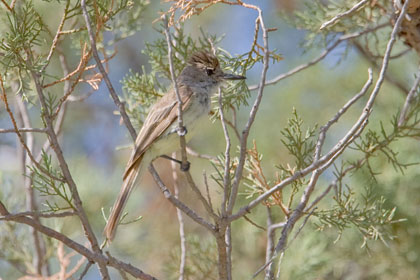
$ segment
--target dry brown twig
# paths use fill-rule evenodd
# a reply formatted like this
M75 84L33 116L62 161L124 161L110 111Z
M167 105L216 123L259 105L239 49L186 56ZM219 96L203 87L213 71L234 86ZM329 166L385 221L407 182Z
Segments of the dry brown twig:
M9 11L10 12L12 12L14 9L14 5L15 7L16 0L12 0L11 4L9 5L5 0L1 0L1 1L6 7Z
M261 187L262 192L264 188L267 192L272 186L269 184L263 171L260 155L257 148L255 139L252 148L248 150L248 164L251 166L247 169L253 179L253 181L257 181ZM261 202L268 207L274 205L278 205L281 209L283 213L287 216L290 214L288 208L288 206L284 205L283 201L282 190L280 190L272 194L271 197L274 201L270 203L268 200ZM281 180L278 175L277 172L277 179L274 183L274 185L278 184Z
M86 51L86 44L82 49L82 53L79 64L78 65L75 70L68 74L64 77L58 80L52 82L43 86L43 88L47 88L69 80L77 74L81 77L80 73L84 74L83 73L89 70L93 70L98 66L95 64L87 66L86 64L89 60L91 55L91 51L87 52ZM101 60L101 63L105 63L109 62L112 58L114 58L117 53L118 52L114 52L112 55ZM75 81L80 81L89 83L89 79L76 78ZM93 74L97 76L98 73Z

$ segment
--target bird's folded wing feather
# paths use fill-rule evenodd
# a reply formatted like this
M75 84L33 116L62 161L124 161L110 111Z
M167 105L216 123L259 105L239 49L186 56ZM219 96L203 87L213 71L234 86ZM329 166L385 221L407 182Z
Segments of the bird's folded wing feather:
M125 179L136 164L139 159L140 161L144 153L157 138L161 136L168 127L178 119L178 104L175 92L172 89L172 91L163 96L151 109L137 137L135 145L130 159L126 167L123 177ZM187 85L179 85L179 90L183 106L183 111L188 108L192 99L192 91Z

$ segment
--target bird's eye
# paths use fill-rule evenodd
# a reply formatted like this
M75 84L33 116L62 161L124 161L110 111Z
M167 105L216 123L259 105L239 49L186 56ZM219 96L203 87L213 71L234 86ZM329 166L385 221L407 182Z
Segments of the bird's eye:
M208 68L206 68L206 72L208 76L210 76L214 74L214 69Z

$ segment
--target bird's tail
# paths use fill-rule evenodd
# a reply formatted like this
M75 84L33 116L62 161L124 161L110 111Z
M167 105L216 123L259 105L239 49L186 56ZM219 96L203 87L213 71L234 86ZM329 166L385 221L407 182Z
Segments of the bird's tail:
M118 197L113 207L104 230L104 234L109 242L111 242L115 236L117 228L119 224L122 213L131 192L135 185L136 179L140 173L139 166L134 166L131 170L129 174L124 179L122 187ZM140 166L140 160L138 164Z

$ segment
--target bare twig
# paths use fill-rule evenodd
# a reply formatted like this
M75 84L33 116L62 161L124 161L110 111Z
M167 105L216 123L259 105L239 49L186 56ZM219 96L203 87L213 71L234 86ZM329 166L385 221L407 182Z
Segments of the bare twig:
M18 128L17 131L20 133L46 133L46 129L44 128ZM16 130L17 129L11 128L7 129L0 129L0 133L16 133Z
M33 166L29 157L26 154L22 159L22 163L24 178L24 183L26 198L26 207L27 211L37 212L38 208L33 186L32 172L30 167ZM33 262L36 269L36 272L40 275L46 276L49 275L49 269L47 264L45 261L46 249L45 242L35 229L31 228L31 234L32 234L35 253L33 258ZM27 108L22 99L20 95L16 95L16 99L17 107L23 123L24 127L32 127ZM25 134L26 138L26 142L29 150L33 153L35 144L34 134L30 132ZM39 218L35 215L33 218L39 222Z
M316 205L329 193L332 188L336 186L336 184L330 184L321 195L320 195L314 200L312 204L305 209L304 212L308 212Z
M182 213L180 209L176 207L177 216L179 225L180 244L181 252L180 260L179 273L179 280L184 280L185 269L186 259L186 247L185 228L185 224L183 218ZM179 199L178 177L178 175L176 169L176 164L173 160L172 162L171 160L172 174L174 185L174 198ZM177 153L173 153L173 158L175 158L176 154Z
M356 33L348 34L342 36L331 45L324 50L319 56L308 62L300 65L289 71L285 73L281 74L274 78L266 82L265 85L272 85L297 73L308 68L313 65L314 65L323 59L333 50L341 43L361 36L362 35L366 34L385 27L390 25L388 23L384 23L372 28L367 29ZM254 85L248 87L250 91L259 89L259 85Z
M31 211L27 211L25 212L16 213L14 214L10 214L6 216L0 216L0 220L12 220L16 217L28 216L32 217L47 218L52 218L73 216L77 214L73 211L69 211L57 213L47 213Z
M274 267L272 264L274 260L277 256L277 254L275 254L274 242L275 230L284 227L286 224L286 222L281 222L283 223L269 224L267 230L267 240L266 257L265 264L262 266L253 274L252 279L253 279L257 276L264 270L266 270L265 278L266 280L270 279L274 279ZM268 250L269 250L270 249L269 255L267 251ZM270 238L271 240L268 239Z
M196 222L204 227L214 234L215 230L215 226L208 222L179 200L175 198L166 186L165 186L156 170L155 169L152 164L149 166L149 170L158 186L161 190L166 198L175 206L185 213L188 216Z
M187 146L186 149L187 153L192 156L195 157L203 159L211 160L213 161L217 160L217 157L205 154L198 153L198 152Z
M65 22L67 18L68 9L71 1L67 1L61 20L56 33L53 40L49 53L46 59L46 62L43 67L42 67L40 72L43 72L49 64L52 56L56 48L59 41L59 38Z
M273 219L271 209L268 205L266 208L267 212L267 231L266 252L265 261L267 264L272 257L274 252L274 244L275 232L273 228L271 227L273 223ZM265 275L265 280L273 280L274 278L274 267L271 262L266 268Z
M59 113L63 104L67 101L68 97L72 94L86 69L86 66L88 62L91 52L86 52L86 44L83 49L81 59L78 68L79 69L76 80L72 85L68 87L67 91L64 94L60 99L56 107L57 107L54 113L51 117L54 120Z
M112 98L120 113L124 123L128 130L133 140L135 141L137 134L126 112L124 104L120 100L114 89L106 71L105 70L99 57L96 45L96 38L90 20L89 15L87 11L86 4L86 0L81 0L81 6L83 11L83 15L85 20L87 29L88 29L89 37L91 45L92 52L98 68L103 77L108 88L110 94Z
M67 110L68 99L62 105L62 107L57 116L55 122L54 130L57 136L61 135L62 127L64 121ZM59 46L57 46L57 49L59 53L59 58L62 70L63 70L63 75L66 76L69 72L68 64L66 58L62 52ZM36 158L38 162L40 162L42 158L42 152L47 153L51 147L51 144L48 138L44 143L43 147ZM70 87L70 83L69 79L64 81L63 92L64 94L69 91Z
M257 223L253 221L245 215L243 217L245 221L246 221L255 227L261 230L266 231L267 229L262 226L258 225Z
M93 264L93 262L89 261L86 265L79 277L78 280L82 280L86 275L88 271Z
M401 111L398 123L398 127L401 127L406 121L406 117L409 109L414 97L418 90L420 82L420 66L419 68L416 75L417 77L415 81L406 98L405 102Z
M75 251L84 256L91 262L96 263L103 263L120 270L122 270L139 279L150 280L156 280L156 278L150 275L145 273L141 270L135 267L130 264L122 262L109 255L107 257L102 254L97 253L90 250L84 246L67 237L67 236L59 232L45 226L37 222L33 219L26 216L15 216L9 213L1 201L0 202L0 214L4 216L8 216L10 218L7 221L15 222L28 225L34 228L38 231L52 238L62 242L64 244Z
M340 118L353 104L363 96L364 96L367 91L372 84L373 80L372 71L369 67L368 72L369 77L367 81L359 93L354 96L338 111L336 115L323 126L320 129L320 133L316 144L314 156L314 161L319 160L324 142L325 140L326 134L329 128L340 119Z
M13 11L13 5L12 7L13 3L9 6L7 2L5 0L1 0L1 2L5 5L7 9L11 12Z
M364 5L370 1L371 0L362 0L356 4L350 9L342 13L340 13L333 17L333 18L326 22L321 25L320 30L321 30L327 27L327 26L335 24L337 21L343 17L350 15L350 14L364 6Z
M16 133L21 144L24 148L32 162L38 169L48 176L54 179L55 180L62 182L64 180L56 177L51 174L35 160L31 150L29 148L20 132L13 114L9 106L6 92L5 91L2 77L0 74L0 82L1 98L3 101L5 105L7 111L11 120Z
M366 51L357 40L351 40L353 46L357 49L364 59L366 59L376 70L379 69L379 65L378 65L373 57L366 52ZM385 79L392 85L401 91L402 93L407 94L408 90L405 85L396 79L394 75L390 75L389 71L385 75Z
M207 177L207 175L204 169L203 171L203 178L204 184L206 188L207 199L210 207L212 210L213 213L214 211L211 198L209 188Z
M228 204L227 210L227 214L231 215L233 208L235 204L238 192L239 185L242 178L242 175L245 162L246 153L248 136L252 125L255 119L256 114L263 96L264 89L266 82L266 77L269 65L269 57L268 36L268 32L265 26L263 18L261 8L251 5L246 4L251 8L255 9L258 13L258 17L256 21L256 25L261 25L263 35L264 49L263 68L261 74L257 97L253 105L247 122L242 134L240 142L240 150L239 161L238 165L236 169Z
M219 86L218 93L218 99L220 114L220 118L224 134L226 144L225 153L225 159L224 166L225 164L224 173L223 185L224 187L224 194L222 203L221 208L222 217L226 216L227 205L231 188L231 181L230 166L231 168L230 154L231 142L229 134L227 128L223 111L222 96L221 88Z

